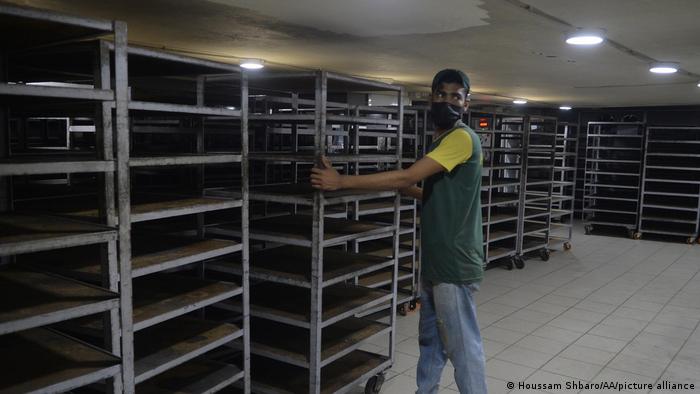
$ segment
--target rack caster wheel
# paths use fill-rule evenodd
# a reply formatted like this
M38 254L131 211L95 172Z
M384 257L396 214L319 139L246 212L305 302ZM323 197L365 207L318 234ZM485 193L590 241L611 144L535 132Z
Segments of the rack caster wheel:
M572 244L569 242L565 242L563 245L564 250L571 250L572 248Z
M525 267L525 260L520 256L515 256L511 257L514 267L520 270L524 268L522 267Z
M586 235L590 235L591 234L593 229L591 225L587 225L584 227L584 231Z
M414 299L409 302L409 310L411 311L415 311L417 308L417 300Z
M407 316L408 312L408 307L406 303L405 303L398 306L398 313L402 316Z
M539 255L540 253L540 257L543 261L547 261L550 259L551 253L548 249L544 248L546 249L540 249Z
M503 265L505 269L510 271L511 270L514 268L515 264L515 258L514 258L504 261Z
M379 374L369 379L366 385L364 390L365 394L376 394L380 393L382 387L385 380L385 374Z
M642 234L639 232L634 232L631 237L635 240L640 240L642 238Z

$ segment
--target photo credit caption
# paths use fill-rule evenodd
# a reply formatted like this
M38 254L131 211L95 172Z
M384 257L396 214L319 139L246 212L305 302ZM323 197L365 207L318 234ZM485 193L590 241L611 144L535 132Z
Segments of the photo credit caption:
M580 381L569 381L562 383L551 383L507 382L506 386L508 389L521 390L609 390L620 391L643 390L667 390L671 391L676 390L693 390L697 387L695 383L674 382L665 380L657 383L649 383L610 381L591 383Z

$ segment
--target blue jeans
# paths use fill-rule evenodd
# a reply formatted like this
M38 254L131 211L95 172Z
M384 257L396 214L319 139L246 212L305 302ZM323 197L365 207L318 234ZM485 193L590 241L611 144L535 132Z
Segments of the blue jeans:
M472 293L478 290L478 284L431 283L423 280L422 285L419 331L420 356L417 371L417 394L437 394L443 369L449 358L455 369L455 381L461 394L487 394L485 375L485 360L480 332L476 317L476 307Z

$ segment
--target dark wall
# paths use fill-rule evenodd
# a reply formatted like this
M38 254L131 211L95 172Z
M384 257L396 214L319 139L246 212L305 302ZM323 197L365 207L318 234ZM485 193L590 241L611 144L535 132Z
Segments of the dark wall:
M579 110L581 117L581 124L584 128L589 121L605 121L614 119L614 121L622 121L624 116L632 115L651 126L700 126L700 106L685 106L683 107L646 107L583 109Z

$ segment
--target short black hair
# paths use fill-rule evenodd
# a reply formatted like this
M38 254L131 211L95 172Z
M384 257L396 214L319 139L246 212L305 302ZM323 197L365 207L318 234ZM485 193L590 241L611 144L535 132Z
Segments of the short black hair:
M454 69L443 69L436 74L433 79L432 84L432 92L435 93L442 83L454 83L459 84L463 86L467 95L470 91L470 81L468 77L465 73L460 70Z

